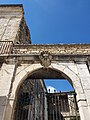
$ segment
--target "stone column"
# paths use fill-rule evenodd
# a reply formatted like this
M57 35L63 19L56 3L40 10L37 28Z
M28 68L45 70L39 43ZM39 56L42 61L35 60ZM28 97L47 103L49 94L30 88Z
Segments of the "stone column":
M90 74L88 69L86 63L77 63L78 76L79 76L81 84L83 89L83 93L81 94L78 93L77 98L79 110L81 118L81 120L90 120Z
M9 99L10 91L12 83L14 77L15 69L15 64L9 63L8 64L4 63L3 64L0 71L0 120L8 120L6 119L10 120L11 111L11 107L13 107L9 104L7 103L9 103ZM7 111L8 109L8 113Z

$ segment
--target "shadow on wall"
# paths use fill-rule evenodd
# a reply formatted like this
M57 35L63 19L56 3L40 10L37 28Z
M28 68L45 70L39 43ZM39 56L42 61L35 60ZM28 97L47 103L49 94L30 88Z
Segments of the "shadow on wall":
M5 96L0 96L0 120L5 119L3 120L7 120L8 117L8 120L9 120L11 113L11 105L10 105L8 100L7 102L8 98ZM9 112L8 113L8 111L9 111Z
M2 66L2 62L0 62L0 70ZM2 61L1 58L0 61Z

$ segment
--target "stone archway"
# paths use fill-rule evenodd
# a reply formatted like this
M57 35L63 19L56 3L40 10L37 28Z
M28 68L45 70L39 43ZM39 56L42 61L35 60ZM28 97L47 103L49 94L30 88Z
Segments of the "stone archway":
M82 84L81 86L80 79L77 73L76 74L77 69L74 63L71 63L71 64L69 67L68 64L63 64L65 63L61 64L63 63L58 64L60 63L53 63L55 64L51 64L48 68L52 69L52 70L62 73L62 75L65 79L69 80L69 81L73 86L76 92L77 93L81 93L79 92L83 93ZM22 64L22 67L18 68L17 71L14 82L13 81L12 95L15 95L17 89L17 92L20 85L23 81L24 80L28 77L34 73L32 72L38 71L38 69L42 69L44 67L39 64L33 64L31 65L27 66L29 65L23 66ZM74 71L73 69L74 66Z
M10 30L13 30L12 35L9 31L8 38L7 40L7 31L4 35L3 32L4 32L3 30L1 36L3 35L2 41L0 43L0 72L0 119L3 120L7 120L7 116L8 116L8 120L11 120L11 114L13 107L14 101L20 86L23 81L33 72L44 67L52 69L57 71L60 73L72 83L75 90L77 94L77 100L79 108L81 119L82 120L90 120L90 44L50 44L40 45L42 44L36 45L30 45L30 38L26 23L24 19L23 9L22 5L11 5L7 6L7 9L5 9L6 5L2 5L1 7L0 5L1 11L3 8L3 11L1 17L5 22L5 24L8 23ZM22 65L17 65L18 62L22 63L20 64ZM4 28L8 31L8 27ZM4 13L7 11L7 14ZM23 34L21 36L20 32L21 33ZM8 18L10 18L9 22ZM23 28L25 28L26 29L21 29ZM7 41L10 40L12 41Z
M62 73L63 77L65 77L68 81L69 79L70 84L71 82L77 94L77 100L79 108L81 120L88 120L88 117L90 116L86 116L85 113L87 112L89 115L88 110L85 94L82 86L82 84L80 78L77 71L77 65L74 63L53 63L47 68L53 69L51 70L55 70L61 73ZM29 64L25 65L18 66L14 82L13 83L12 91L10 99L11 97L14 100L17 93L19 89L19 87L24 80L34 72L39 69L43 68L44 67L40 65L42 64L36 64L28 65Z

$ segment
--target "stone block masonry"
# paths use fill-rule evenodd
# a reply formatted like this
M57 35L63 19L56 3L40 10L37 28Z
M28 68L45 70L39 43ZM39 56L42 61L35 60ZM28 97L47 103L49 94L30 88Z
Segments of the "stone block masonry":
M27 26L25 21L24 16L23 6L21 5L0 5L0 41L13 41L13 43L22 44L31 43L30 35L29 30Z
M68 44L58 45L30 45L31 42L29 30L26 24L24 17L24 13L23 6L21 5L0 5L0 51L2 46L2 52L0 54L0 120L12 120L13 108L14 108L17 95L20 89L19 89L22 82L23 82L34 73L36 73L39 69L40 71L41 76L45 69L46 71L50 69L55 75L54 71L59 73L61 76L61 78L65 78L66 79L70 82L74 89L76 93L77 102L79 109L80 116L81 120L90 120L90 44L74 44L66 45ZM2 44L5 47L8 42L6 41L11 41L11 43L13 42L12 50L6 54L4 50L4 54ZM47 76L51 77L51 72L49 75L47 71ZM45 78L43 73L43 79Z

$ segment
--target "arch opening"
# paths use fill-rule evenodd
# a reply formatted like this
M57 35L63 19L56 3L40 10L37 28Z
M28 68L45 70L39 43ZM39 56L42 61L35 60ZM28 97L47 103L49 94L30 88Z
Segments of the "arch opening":
M69 82L72 86L73 87L74 87L72 81L69 76L68 76L63 72L57 69L53 68L54 69L50 68L38 68L40 69L36 69L36 70L31 72L28 76L28 78L33 79L61 79L65 80L65 79L69 81Z
M23 119L22 120L30 120L32 118L33 118L32 120L47 120L47 119L48 118L48 120L65 120L67 119L67 116L68 116L68 120L74 119L75 120L80 120L79 113L77 113L77 108L76 99L76 95L74 91L69 93L70 92L65 92L61 93L61 92L51 94L48 93L44 82L42 79L60 79L67 79L73 87L73 85L72 80L65 74L64 73L54 69L48 68L41 68L29 73L29 74L27 79L21 82L21 84L19 86L17 93L16 103L15 107L14 118L13 120L21 120L21 117L19 115L21 114L19 113L20 111L21 113L25 113L24 117L22 116ZM70 111L71 108L69 108L70 106L69 104L72 104L72 103L70 103L70 100L74 102L72 106L75 109L73 113L74 115L66 115L71 113L70 112L73 110ZM56 110L51 110L49 111L53 111L51 113L47 112L45 107L46 103L49 110L51 108L48 107L50 107ZM38 86L39 89L37 91L37 82L39 85L40 83L42 87ZM23 104L23 107L22 107L24 110L21 109L21 107ZM45 115L49 116L46 118L45 117ZM53 103L50 105L47 103ZM52 107L52 105L53 104L55 107ZM48 101L50 100L53 101L53 102ZM37 107L35 107L39 105L41 106ZM20 117L18 119L17 116L19 116ZM40 98L39 100L38 98L39 96ZM61 104L62 104L62 108L61 108ZM65 103L61 102L64 101ZM19 111L17 113L18 110L19 108ZM24 107L25 104L26 107ZM63 107L63 110L60 110L62 109ZM39 112L42 111L42 113ZM31 87L34 86L33 88ZM38 91L39 93L36 92ZM19 102L22 101L24 102ZM36 100L38 99L38 101ZM54 105L55 103L56 105ZM57 107L58 106L60 107Z

